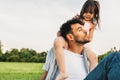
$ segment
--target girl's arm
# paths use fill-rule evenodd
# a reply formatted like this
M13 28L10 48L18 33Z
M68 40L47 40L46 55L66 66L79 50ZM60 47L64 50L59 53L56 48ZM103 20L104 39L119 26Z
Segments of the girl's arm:
M67 43L62 36L58 37L57 37L54 42L54 47L56 59L59 69L60 73L57 78L56 80L61 80L62 78L62 80L66 78L67 78L67 76L65 66L65 61L64 52L63 48L65 47Z
M85 46L87 57L88 59L90 64L89 68L90 70L89 71L93 70L96 66L98 63L98 58L96 54L93 50L91 50L90 46L86 45ZM88 38L90 41L92 40L95 28L95 25L91 23L90 22L90 27L91 27L89 31Z
M95 28L95 25L93 24L90 25L91 27L89 31L88 38L90 41L92 40Z
M95 52L92 50L91 49L88 45L85 45L86 54L89 62L90 63L89 67L89 71L91 71L97 66L98 62L98 58Z

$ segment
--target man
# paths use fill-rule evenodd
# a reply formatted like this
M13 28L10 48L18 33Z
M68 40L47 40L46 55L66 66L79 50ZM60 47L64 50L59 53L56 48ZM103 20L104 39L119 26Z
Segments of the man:
M63 36L66 41L67 41L69 46L67 50L66 49L64 50L65 58L66 70L68 74L68 78L66 79L71 80L83 80L87 75L89 69L88 69L86 56L85 52L83 48L84 44L89 42L89 40L87 38L87 34L83 29L83 24L84 26L83 22L77 19L72 19L74 20L70 20L63 24L60 29L61 36ZM46 60L46 62L44 68L45 72L46 71L42 77L41 80L55 80L57 75L59 74L59 72L57 64L55 59L54 50L53 49L49 51Z
M95 69L88 74L88 70L87 61L85 54L85 51L83 45L89 42L86 35L87 35L87 33L83 31L83 23L80 21L76 19L72 20L70 20L63 24L60 30L62 36L67 40L69 45L68 50L64 50L65 56L65 62L68 75L68 76L67 80L99 80L120 80L120 62L120 54L119 52L115 52L111 54L101 61ZM56 77L59 73L58 67L55 59L55 55L53 54L54 50L53 49L48 53L47 57L46 62L44 67L45 71L42 76L41 79L42 80L55 80L56 78Z

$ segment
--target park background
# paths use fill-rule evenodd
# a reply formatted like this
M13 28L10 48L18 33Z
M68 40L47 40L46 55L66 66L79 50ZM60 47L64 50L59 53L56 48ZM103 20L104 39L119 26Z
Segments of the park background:
M80 12L82 6L86 0L0 0L0 42L1 40L0 49L2 54L0 54L0 59L5 61L0 63L0 80L38 80L42 72L42 67L44 63L45 57L45 53L53 46L53 42L56 37L56 34L59 29L60 25ZM120 4L119 6L120 1L118 0L99 0L101 7L101 12L100 10L101 16L101 30L97 29L95 30L95 34L93 40L90 44L91 44L91 48L99 55L103 57L99 58L100 60L104 57L103 56L102 54L107 55L109 52L114 51L119 51L120 49L120 31L119 33L120 27L119 28L120 22L119 23L120 16L120 8L119 10ZM24 55L20 56L22 57L17 56L17 54L22 52ZM3 54L5 55L7 52L7 58L3 58ZM18 62L22 62L23 63L18 63ZM33 53L38 53L36 54ZM20 58L21 60L18 59Z
M0 0L0 39L3 45L3 51L10 50L11 48L15 48L19 49L24 48L30 48L34 49L39 52L45 51L50 49L53 45L53 42L56 37L56 34L59 29L59 28L63 22L64 23L66 20L70 19L77 14L79 14L80 11L82 6L86 0ZM115 47L118 49L120 48L120 23L119 21L120 17L120 4L119 6L120 0L99 0L101 7L100 15L101 17L101 30L97 29L95 31L94 38L91 44L91 46L98 55L103 53L112 48Z

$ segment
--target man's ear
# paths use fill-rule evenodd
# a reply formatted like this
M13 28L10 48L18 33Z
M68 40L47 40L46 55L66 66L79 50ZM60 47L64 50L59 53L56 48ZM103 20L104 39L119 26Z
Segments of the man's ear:
M73 40L74 38L75 37L71 34L67 34L67 36L66 36L68 40Z

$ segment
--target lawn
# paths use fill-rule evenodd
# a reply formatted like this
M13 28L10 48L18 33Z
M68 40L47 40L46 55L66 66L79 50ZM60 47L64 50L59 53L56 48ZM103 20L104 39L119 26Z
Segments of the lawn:
M0 80L39 80L40 77L43 71L42 69L43 63L24 63L10 62L0 62Z

